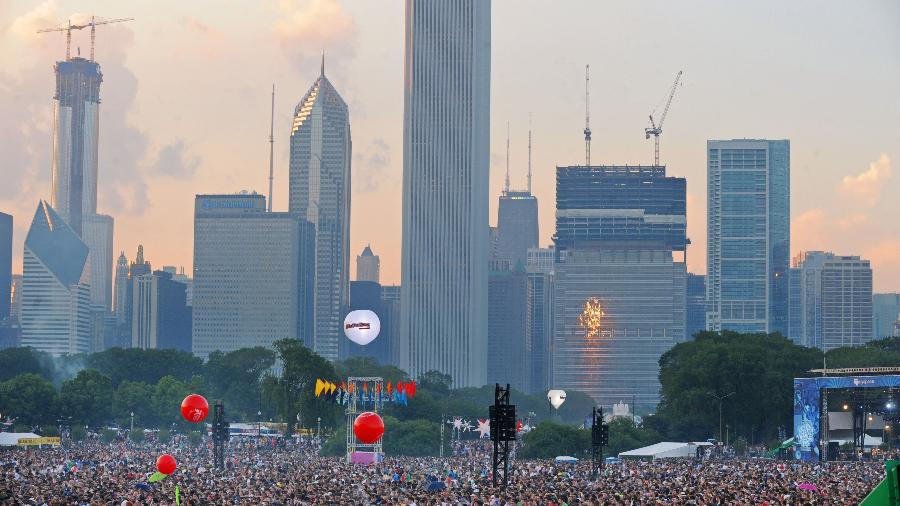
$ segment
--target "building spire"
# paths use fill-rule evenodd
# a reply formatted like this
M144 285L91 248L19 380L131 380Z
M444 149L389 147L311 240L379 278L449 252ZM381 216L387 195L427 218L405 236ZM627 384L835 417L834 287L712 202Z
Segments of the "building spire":
M510 184L509 161L509 121L507 121L506 149L506 170L504 188L504 193L508 194L510 190Z
M144 256L143 245L139 245L138 248L135 263L139 265L144 263Z
M532 187L532 141L531 118L531 114L529 111L529 120L528 143L528 158L527 189L530 196Z
M324 76L325 74L325 52L323 48L321 59L321 74L319 75Z

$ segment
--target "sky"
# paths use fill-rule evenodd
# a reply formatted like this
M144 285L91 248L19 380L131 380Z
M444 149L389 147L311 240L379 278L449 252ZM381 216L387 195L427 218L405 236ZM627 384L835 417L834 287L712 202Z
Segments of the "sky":
M533 191L539 200L541 246L549 245L554 225L555 166L584 163L584 66L589 64L593 164L651 164L653 143L643 137L649 113L661 109L677 71L684 72L661 136L661 159L670 174L688 178L688 270L703 274L706 269L706 140L738 138L791 139L791 251L823 250L872 260L875 292L900 291L900 31L900 3L893 1L601 1L494 0L492 10L491 143L491 221L493 225L505 170L506 124L510 124L511 176L513 189L525 186L529 115L533 132ZM271 84L275 84L275 211L287 209L289 128L293 108L318 75L322 50L328 77L349 104L353 143L351 238L351 265L367 243L380 258L383 284L400 282L404 17L402 0L238 0L232 1L0 0L0 211L15 215L13 272L21 272L22 244L39 199L50 197L53 62L64 58L65 35L35 31L92 15L136 20L97 27L96 58L102 68L98 210L115 216L115 256L123 250L131 261L140 243L153 266L174 265L192 271L193 199L199 193L267 192ZM88 54L89 33L73 32L73 50Z

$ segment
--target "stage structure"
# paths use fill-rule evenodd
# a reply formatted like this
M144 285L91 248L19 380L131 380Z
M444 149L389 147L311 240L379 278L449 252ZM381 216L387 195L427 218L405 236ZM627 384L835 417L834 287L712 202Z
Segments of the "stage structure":
M864 447L867 413L881 414L887 419L898 419L900 412L897 408L893 390L898 389L897 394L900 395L900 367L873 367L867 368L833 369L817 369L809 372L823 375L818 377L794 378L794 404L793 408L794 436L794 457L799 460L808 461L830 460L828 454L828 401L829 391L842 390L850 391L846 409L853 409L853 433L854 445L861 451ZM888 394L881 394L883 398L876 402L864 392L878 390L887 390Z
M366 464L379 462L383 459L382 441L383 437L378 439L375 443L367 444L358 441L353 430L353 424L356 418L360 413L368 411L383 416L384 399L381 393L385 392L383 377L347 377L347 392L349 396L346 411L346 445L346 462L351 463L361 463Z

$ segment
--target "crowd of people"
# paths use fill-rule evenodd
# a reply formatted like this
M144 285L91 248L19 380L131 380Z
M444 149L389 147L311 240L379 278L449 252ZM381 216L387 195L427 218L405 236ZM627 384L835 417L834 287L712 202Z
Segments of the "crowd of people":
M675 459L610 463L594 478L589 460L570 465L546 460L513 460L507 488L493 488L490 453L485 442L454 446L453 455L440 458L386 457L381 463L367 466L347 464L340 458L318 456L317 446L308 442L283 446L235 440L228 447L225 470L213 469L210 443L191 448L187 441L165 444L154 442L135 443L123 440L108 444L95 439L52 448L16 448L0 450L0 504L45 505L176 505L176 486L180 506L213 505L367 505L374 504L423 505L683 505L740 505L857 504L884 476L883 464L871 462L812 464L754 459L711 460ZM159 482L147 483L159 454L171 453L179 463L176 472Z

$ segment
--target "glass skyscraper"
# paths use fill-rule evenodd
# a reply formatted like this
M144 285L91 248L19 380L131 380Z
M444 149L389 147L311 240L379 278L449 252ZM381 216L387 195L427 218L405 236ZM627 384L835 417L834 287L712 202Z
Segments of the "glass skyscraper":
M778 332L788 336L788 316L790 229L790 145L788 140L711 140L707 142L708 166L707 328L711 330L726 329L741 332Z
M406 0L404 93L403 218L400 366L414 377L433 369L452 376L455 387L480 386L486 384L487 354L487 321L489 212L490 72L491 3L486 0Z
M528 191L504 191L498 201L498 214L496 238L497 242L495 256L499 259L507 261L511 269L524 269L527 259L527 250L538 246L539 233L538 216L538 200Z
M88 249L75 232L54 210L46 201L40 201L24 244L21 307L21 344L56 355L91 352L90 275L90 262Z
M686 307L686 270L684 261L686 212L686 182L684 178L666 177L665 167L591 166L592 167L557 167L557 230L555 238L557 254L553 283L553 324L551 388L573 389L589 393L599 405L610 407L620 401L634 404L642 411L653 411L659 399L659 357L672 346L685 339Z
M323 57L321 74L295 108L290 139L290 181L289 210L315 226L315 257L314 270L312 350L329 360L337 360L344 313L349 305L349 268L351 137L348 107L326 76Z

